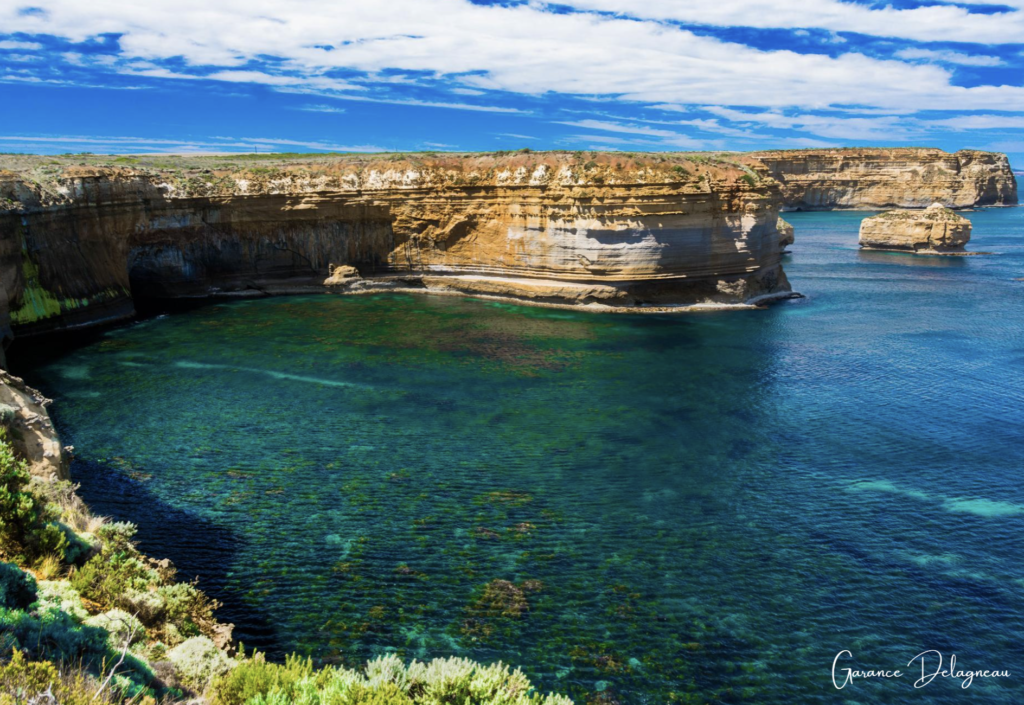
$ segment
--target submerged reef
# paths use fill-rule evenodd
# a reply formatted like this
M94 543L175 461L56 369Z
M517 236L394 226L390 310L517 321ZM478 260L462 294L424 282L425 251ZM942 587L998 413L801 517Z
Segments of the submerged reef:
M95 516L77 495L77 488L44 463L31 463L15 446L25 412L47 417L37 394L17 378L0 376L0 397L11 400L0 419L0 705L51 702L73 705L173 704L262 705L269 703L378 703L382 705L410 705L455 702L471 705L572 705L566 696L538 693L526 675L499 662L485 666L463 657L405 663L393 654L373 659L360 670L330 666L316 669L311 659L291 656L282 664L268 662L262 654L242 651L232 642L232 625L219 622L214 615L219 606L193 583L181 582L171 561L153 559L139 552L133 539L137 527ZM484 591L500 609L507 591L497 583ZM527 581L522 590L539 589ZM520 609L513 595L510 609Z

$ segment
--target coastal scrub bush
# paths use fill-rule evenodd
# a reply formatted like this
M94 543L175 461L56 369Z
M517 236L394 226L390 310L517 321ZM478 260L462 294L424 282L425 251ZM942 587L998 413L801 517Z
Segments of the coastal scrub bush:
M7 430L0 427L0 558L13 559L20 563L48 554L63 555L67 542L65 535L56 524L49 521L44 504L28 489L30 478L26 463L16 457L13 449L7 438Z
M28 703L58 703L62 705L114 705L123 700L109 690L101 692L99 683L86 673L76 669L58 669L53 663L27 660L21 651L14 651L8 663L0 663L0 705L22 705Z
M572 701L562 696L537 694L527 677L520 670L512 671L501 663L486 666L461 658L436 659L428 663L414 661L407 666L394 654L369 662L362 673L342 668L326 668L317 672L308 660L291 656L284 665L266 663L258 653L213 683L213 705L290 705L295 702L310 705L433 705L441 703L464 705L572 705Z
M98 669L107 654L107 634L103 629L82 626L69 615L61 611L28 612L22 609L0 608L0 649L0 655L13 649L20 649L32 658L63 663L82 663Z
M25 573L12 564L0 562L0 608L15 609L25 609L35 601L37 589L34 579L29 575Z
M32 603L25 607L26 596L7 601L9 605L16 602L21 606L0 606L0 665L6 659L22 655L26 658L51 664L57 669L58 679L52 682L54 694L61 684L70 686L79 681L86 683L88 673L94 678L110 675L109 687L126 696L141 696L149 693L148 684L153 681L153 675L147 664L135 655L127 653L123 641L115 647L113 638L104 626L114 626L111 619L105 623L83 624L83 618L87 617L77 593L67 583L43 581L32 592ZM27 673L44 674L40 667L27 667L6 674L9 683L13 678L29 697L45 692L48 686L44 683L36 694L31 692L30 683L23 682ZM75 702L72 691L67 702ZM4 676L0 673L0 684L4 683ZM14 702L34 702L30 699ZM67 674L75 674L78 681ZM5 568L5 575L12 575Z
M183 636L187 637L211 634L216 623L213 612L221 605L210 598L192 583L172 583L174 584L160 586L156 592L164 601L164 617L167 622L174 625Z
M256 698L271 693L276 693L291 699L296 684L314 674L315 670L310 659L293 655L287 656L284 664L267 662L263 654L255 652L252 657L240 660L237 666L217 681L214 688L214 705L244 705Z
M61 611L66 613L78 622L84 622L89 616L84 607L79 593L67 581L40 581L37 586L37 599L31 608L38 613Z
M144 627L136 617L122 610L116 608L106 612L96 615L85 620L85 624L103 629L108 632L108 644L115 649L122 649L127 644L133 644L145 636Z
M174 664L178 678L187 687L198 693L203 692L213 679L231 670L233 663L208 637L193 637L167 652L167 658Z
M81 595L107 608L120 607L131 607L125 603L127 592L134 590L144 590L155 581L155 576L135 555L119 551L109 551L105 545L103 551L88 561L71 575L71 584Z

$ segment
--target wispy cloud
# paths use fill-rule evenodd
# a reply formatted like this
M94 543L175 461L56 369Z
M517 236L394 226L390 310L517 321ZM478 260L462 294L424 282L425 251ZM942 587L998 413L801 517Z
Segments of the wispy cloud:
M1003 115L978 114L974 115L967 115L929 121L929 125L935 128L958 130L991 130L1024 129L1024 115Z
M923 42L946 41L990 43L1019 43L1024 35L1024 13L1016 11L1000 12L974 12L962 5L971 5L970 1L905 8L839 0L802 0L798 3L790 0L716 0L712 2L679 2L675 0L649 0L639 3L628 0L565 0L565 4L575 8L614 13L629 17L654 20L673 20L685 23L725 27L781 28L806 31L807 27L835 32L852 32L883 37L905 38ZM1005 0L996 3L978 2L974 4L1024 8L1020 0Z
M332 95L326 96L339 100L402 105L471 111L526 115L531 111L515 108L498 106L412 99L398 98L376 98L359 95ZM316 91L297 90L292 92L307 93Z
M1005 63L1000 57L987 55L977 55L945 50L935 50L920 48L908 48L896 52L895 56L900 59L933 61L971 66L988 67L999 66Z
M697 149L705 146L703 142L675 131L658 129L641 125L588 119L577 121L559 121L560 124L594 130L638 135L655 140L659 144L672 147ZM599 139L593 136L588 136L584 139ZM606 138L601 138L607 141L611 141Z
M42 48L42 44L31 42L8 40L0 41L0 50L17 51L34 51Z
M99 146L111 148L118 153L124 153L126 149L137 149L158 152L175 153L181 151L248 151L258 148L268 151L281 151L277 148L291 148L298 147L315 150L343 152L383 152L389 150L373 145L343 145L324 142L265 138L214 137L203 140L179 140L126 136L49 135L0 135L0 145L60 145L92 149Z
M344 113L347 111L343 108L321 104L316 105L308 105L300 106L294 109L308 112L331 113Z

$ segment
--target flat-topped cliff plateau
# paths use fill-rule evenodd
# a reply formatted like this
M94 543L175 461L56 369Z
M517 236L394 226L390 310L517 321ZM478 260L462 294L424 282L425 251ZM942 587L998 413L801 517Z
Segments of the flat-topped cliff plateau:
M0 160L0 327L7 339L131 316L136 297L170 298L314 291L366 291L384 288L427 289L513 298L527 302L639 310L697 304L753 304L791 291L780 266L779 187L759 161L742 157L547 152L480 155L277 156L258 158L231 156L137 158L4 156ZM352 266L356 275L324 286L334 267Z
M832 149L787 150L757 152L750 155L764 163L772 177L780 182L786 210L826 210L837 209L882 210L892 208L925 208L936 202L949 208L1016 205L1018 200L1016 179L1005 154L968 150L952 153L930 148L838 148Z

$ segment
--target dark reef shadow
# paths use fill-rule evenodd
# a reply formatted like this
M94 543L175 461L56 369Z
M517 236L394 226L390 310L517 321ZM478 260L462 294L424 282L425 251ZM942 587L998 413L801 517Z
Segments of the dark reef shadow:
M95 514L106 516L115 521L127 521L136 524L139 530L136 538L140 551L156 559L169 558L178 569L178 579L183 582L198 579L198 587L211 597L224 604L216 613L218 620L235 624L234 638L249 651L255 648L273 658L283 658L285 652L281 649L274 626L260 615L258 608L248 604L242 591L229 586L231 567L239 553L244 540L232 532L196 514L172 506L147 489L144 482L127 477L114 468L99 463L76 460L72 465L71 474L73 481L80 484L79 494Z

